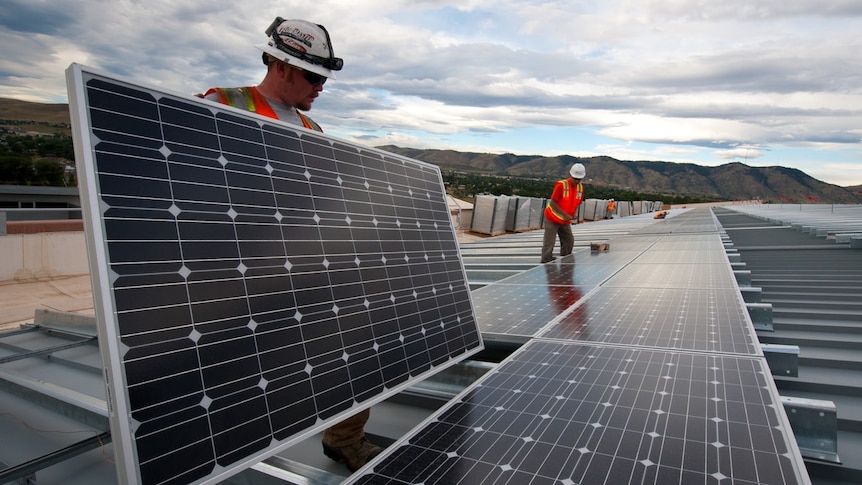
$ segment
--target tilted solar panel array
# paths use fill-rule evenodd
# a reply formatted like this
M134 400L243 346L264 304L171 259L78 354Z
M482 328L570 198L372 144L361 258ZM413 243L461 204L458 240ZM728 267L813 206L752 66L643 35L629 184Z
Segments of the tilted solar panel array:
M597 346L572 342L533 340L423 426L370 472L347 483L368 484L682 484L706 483L761 484L802 483L795 455L781 430L784 425L772 408L772 396L767 391L769 375L761 358L665 351L645 348Z
M579 253L482 288L474 302L481 329L487 340L526 343L346 483L355 484L562 484L810 484L800 454L728 262L719 232L710 211L698 208L610 241L610 253ZM580 280L581 272L592 275L602 271L607 277L599 282ZM538 311L530 312L531 302L538 302ZM610 257L620 247L623 257Z
M168 94L122 81L74 64L67 72L100 337L105 356L112 411L112 434L122 483L207 483L216 481L483 348L438 168L428 164L336 140L318 133L194 98Z

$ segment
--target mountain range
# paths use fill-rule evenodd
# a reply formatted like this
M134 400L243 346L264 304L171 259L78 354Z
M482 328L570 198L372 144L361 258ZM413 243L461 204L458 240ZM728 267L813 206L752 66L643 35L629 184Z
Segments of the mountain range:
M448 150L406 148L388 145L377 148L438 165L442 170L526 178L561 178L566 176L570 167L577 161L585 165L587 176L584 183L656 195L682 195L727 200L762 200L768 203L862 203L862 186L842 187L817 180L799 170L779 166L767 167L753 167L737 162L711 167L687 163L643 161L623 161L605 156L587 157L498 154L463 152Z
M564 177L573 163L578 162L585 164L587 172L585 183L659 195L684 195L729 200L761 199L765 202L834 203L862 203L862 186L842 187L820 181L798 170L779 166L765 167L753 167L737 162L711 167L685 163L642 161L624 161L605 156L588 157L499 154L464 152L450 150L406 148L389 145L378 148L437 165L443 170L510 177L551 179ZM0 98L0 120L10 120L70 124L68 105L63 103L50 104Z

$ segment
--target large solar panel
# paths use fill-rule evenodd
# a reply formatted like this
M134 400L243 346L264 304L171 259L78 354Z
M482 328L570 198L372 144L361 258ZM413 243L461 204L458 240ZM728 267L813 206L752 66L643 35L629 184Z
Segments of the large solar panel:
M718 263L726 265L728 261L726 254L722 251L700 250L685 250L665 249L665 246L659 246L658 244L646 253L638 257L635 261L637 263L658 263L662 264L679 263Z
M578 254L566 257L510 276L493 283L497 286L512 285L572 285L588 287L595 287L619 270L623 265L619 260L615 262L609 259L604 264L597 261L589 262L590 256Z
M603 286L660 288L720 288L737 289L737 283L728 263L670 263L666 264L654 263L638 263L637 261L628 265L604 283Z
M564 484L788 484L810 484L787 420L781 410L764 358L549 341L532 340L424 423L416 433L391 448L390 455L350 478L348 484Z
M613 272L610 266L601 264L583 265L576 263L586 257L582 254L575 254L531 269L473 291L473 303L480 330L485 339L511 343L521 343L534 336L551 321L567 311Z
M681 235L688 235L700 233L716 233L718 225L714 215L710 213L695 210L693 211L687 211L681 214L671 214L665 219L660 220L654 224L639 229L632 233L641 235L652 234L672 234L676 236Z
M699 250L722 249L721 239L716 231L712 231L702 234L676 234L663 236L657 239L655 247L658 249L669 250Z
M731 289L644 288L602 287L590 294L586 301L551 325L539 336L547 338L655 347L671 349L762 355L739 290Z
M97 317L106 366L120 483L213 483L482 349L439 169L431 165L340 140L192 97L163 93L72 64L67 75Z
M491 285L475 290L474 298L476 316L484 339L515 343L519 343L534 336L551 321L557 318L580 300L590 290L581 287L570 285Z

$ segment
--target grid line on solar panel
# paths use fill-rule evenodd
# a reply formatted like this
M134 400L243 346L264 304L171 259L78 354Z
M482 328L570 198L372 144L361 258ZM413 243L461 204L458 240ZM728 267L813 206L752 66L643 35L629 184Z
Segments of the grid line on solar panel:
M101 281L110 297L98 311L116 327L117 340L105 342L124 378L111 393L126 401L131 438L118 435L114 441L134 455L141 483L183 483L204 480L322 423L470 353L482 348L438 170L433 166L337 141L199 101L184 101L93 75L84 84L90 130L78 136L93 146L85 168L92 211L84 215L103 238L95 257L107 267L108 281Z
M542 338L572 340L684 350L761 355L745 308L738 291L730 289L634 288L600 287L576 308L557 320L538 336Z
M574 344L533 340L438 412L369 467L345 482L350 484L421 483L426 485L449 483L536 483L540 484L625 483L807 483L807 475L775 402L776 394L770 391L765 361L759 358Z

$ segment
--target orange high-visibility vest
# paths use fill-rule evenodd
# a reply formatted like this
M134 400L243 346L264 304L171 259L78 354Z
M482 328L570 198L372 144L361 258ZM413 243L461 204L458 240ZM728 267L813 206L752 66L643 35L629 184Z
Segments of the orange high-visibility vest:
M575 214L576 211L584 196L582 183L578 183L573 191L569 179L564 179L556 182L550 199L556 201L560 208L569 214ZM544 214L549 221L559 224L565 224L571 222L566 215L557 213L551 206L550 201L546 206Z
M207 91L204 96L207 96L213 92L217 93L219 102L223 104L254 112L263 116L278 119L277 115L265 98L254 86L250 87L226 88L212 88ZM322 128L310 118L297 111L298 114L305 128L323 132Z

